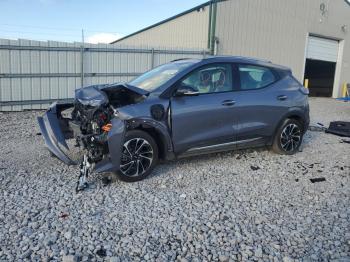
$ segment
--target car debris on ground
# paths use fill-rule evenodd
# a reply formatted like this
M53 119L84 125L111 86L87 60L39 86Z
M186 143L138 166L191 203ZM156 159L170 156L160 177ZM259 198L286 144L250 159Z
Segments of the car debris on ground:
M342 138L340 142L342 143L346 143L350 144L350 140L343 139Z
M350 137L350 122L342 121L334 121L330 123L329 128L326 129L325 132L328 133L334 134L340 136L346 137Z
M327 129L326 128L323 124L319 123L315 123L317 124L310 124L308 130L310 131L314 131L323 132Z
M323 177L318 177L320 178L310 178L311 183L323 182L327 180Z
M254 166L252 165L250 166L251 170L255 171L260 169L260 167L258 166Z

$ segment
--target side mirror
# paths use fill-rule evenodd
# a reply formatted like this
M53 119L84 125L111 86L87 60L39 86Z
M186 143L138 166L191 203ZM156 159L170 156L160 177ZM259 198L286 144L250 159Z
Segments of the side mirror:
M194 90L192 87L186 86L180 86L176 91L174 96L178 97L187 96L195 96L199 95L199 92Z

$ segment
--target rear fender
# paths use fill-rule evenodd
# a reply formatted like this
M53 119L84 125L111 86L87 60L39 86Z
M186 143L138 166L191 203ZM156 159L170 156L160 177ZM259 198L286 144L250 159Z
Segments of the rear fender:
M277 132L279 128L287 118L289 118L295 116L299 117L303 122L304 123L303 127L303 131L304 133L307 131L309 123L309 119L308 112L305 113L303 110L297 107L291 107L285 115L283 115L276 126L275 127L274 133L270 140L269 144L272 144Z

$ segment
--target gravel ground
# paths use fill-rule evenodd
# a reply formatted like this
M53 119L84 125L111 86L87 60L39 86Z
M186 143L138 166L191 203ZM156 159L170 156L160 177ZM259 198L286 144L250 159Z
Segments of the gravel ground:
M0 113L0 261L17 261L21 260L40 261L56 260L71 261L134 261L147 260L166 261L170 260L189 261L215 260L224 261L238 260L253 261L288 261L299 260L308 261L327 260L350 261L350 145L342 142L340 137L320 132L307 132L300 152L293 156L277 155L263 148L223 153L185 159L161 164L148 179L135 183L116 182L104 187L100 176L94 175L90 177L91 187L85 192L78 194L74 191L77 179L77 168L66 166L51 156L44 146L43 138L37 134L39 130L35 118L43 112L22 112L18 113ZM350 120L350 104L329 99L310 99L311 123L321 122L328 126L330 120ZM326 181L312 184L309 178L324 177Z

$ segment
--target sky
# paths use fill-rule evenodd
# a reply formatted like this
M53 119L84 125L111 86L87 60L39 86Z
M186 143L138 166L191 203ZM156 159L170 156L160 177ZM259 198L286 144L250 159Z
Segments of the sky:
M85 42L94 43L108 43L112 41L189 9L206 1L202 0L99 0L31 0L0 0L0 38L13 39L49 40L69 42L82 41L82 29L84 33Z

